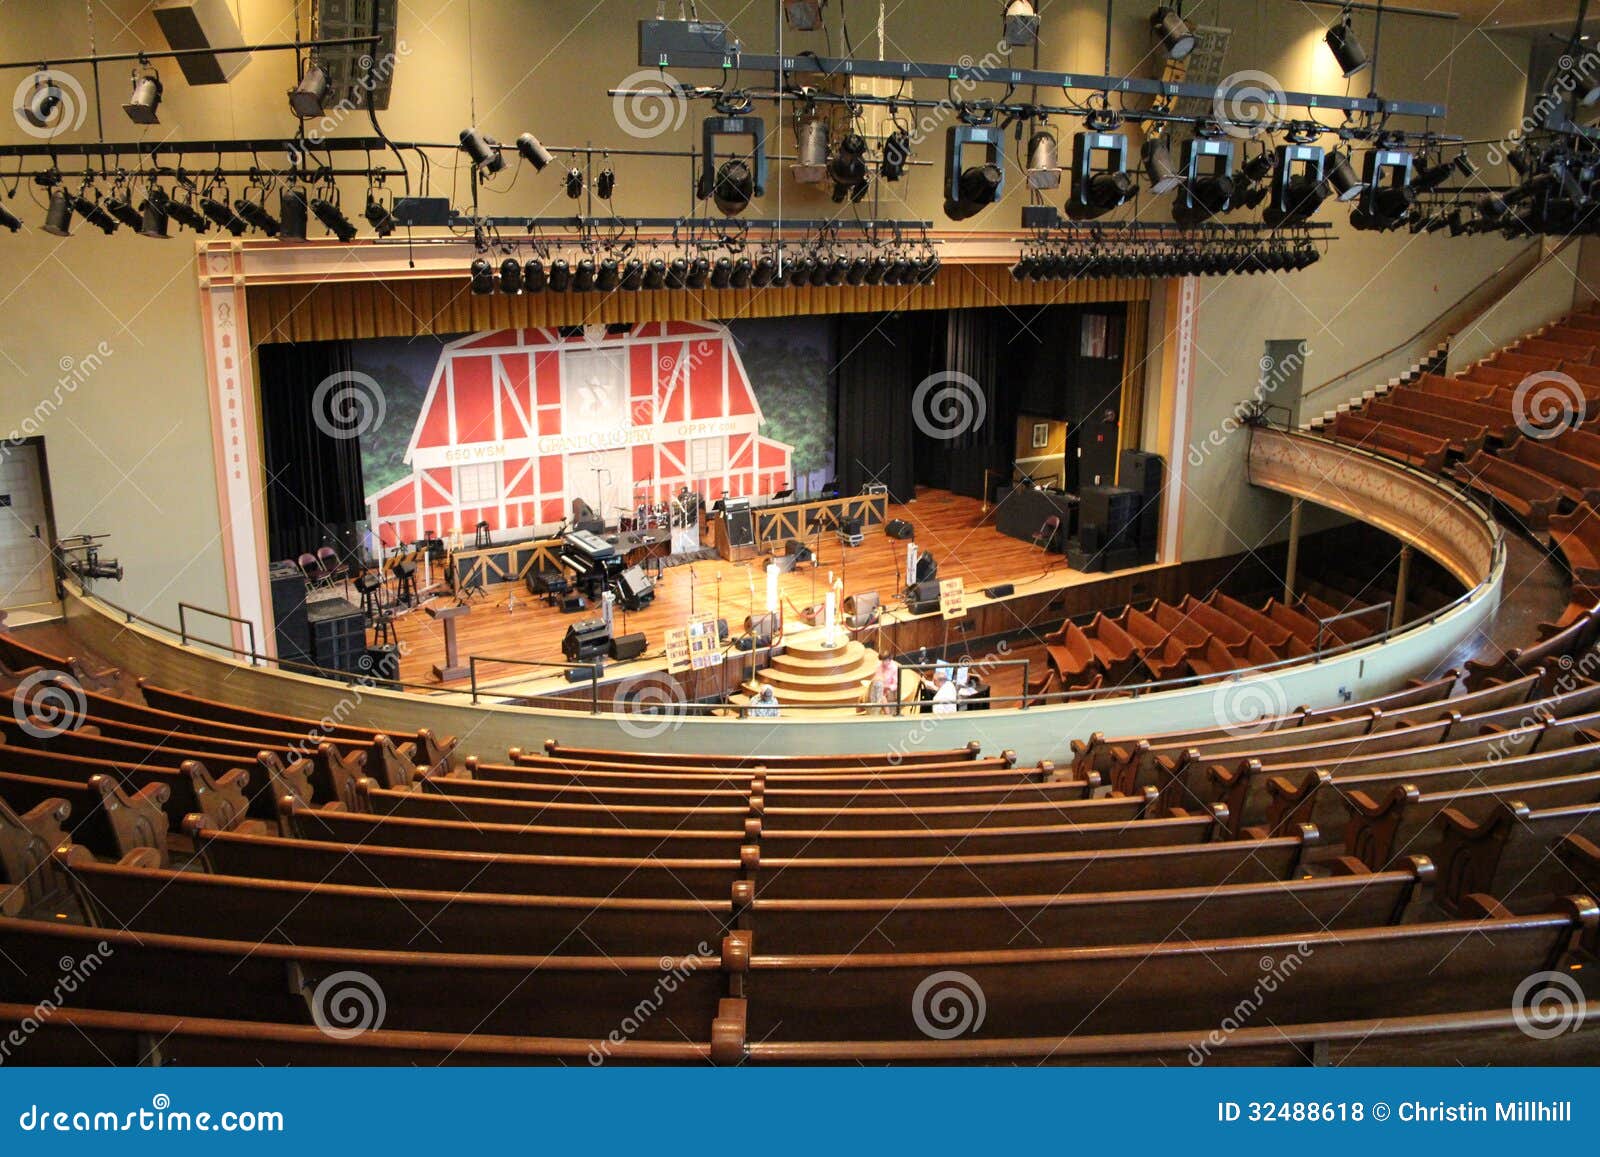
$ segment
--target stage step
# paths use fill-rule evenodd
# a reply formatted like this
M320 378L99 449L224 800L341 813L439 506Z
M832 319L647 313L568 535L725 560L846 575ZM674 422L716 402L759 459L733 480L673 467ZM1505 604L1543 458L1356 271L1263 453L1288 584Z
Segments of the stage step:
M798 674L830 674L852 669L860 665L866 653L866 647L852 639L847 645L842 655L817 656L813 654L800 653L790 650L773 657L771 661L771 669Z
M866 684L873 678L879 663L878 652L848 637L834 646L826 646L819 637L789 645L783 654L773 657L768 665L743 684L743 690L750 696L758 694L763 684L771 685L780 702L853 706L864 700ZM738 705L749 700L736 695L729 700Z

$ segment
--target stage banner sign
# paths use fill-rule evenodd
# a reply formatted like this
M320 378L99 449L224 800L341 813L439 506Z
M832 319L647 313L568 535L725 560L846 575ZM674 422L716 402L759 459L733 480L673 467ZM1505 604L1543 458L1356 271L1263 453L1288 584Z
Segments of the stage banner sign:
M692 665L690 644L687 628L669 628L665 634L665 653L668 672L674 674L689 670Z
M715 617L711 615L698 615L688 620L687 635L690 663L693 669L698 671L716 665L720 660L718 631Z
M950 620L962 618L965 614L964 589L964 580L959 577L940 580L940 607L942 620Z

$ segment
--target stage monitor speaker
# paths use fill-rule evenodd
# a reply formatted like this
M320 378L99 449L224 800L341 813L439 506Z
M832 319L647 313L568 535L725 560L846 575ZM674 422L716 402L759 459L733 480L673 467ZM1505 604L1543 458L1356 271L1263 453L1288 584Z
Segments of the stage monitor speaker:
M756 636L764 636L769 639L777 633L777 615L770 612L748 615L745 621L746 632Z
M400 653L397 645L388 644L368 648L358 663L361 675L370 680L372 685L395 690L400 690Z
M278 658L282 661L307 664L311 661L309 630L306 613L307 586L303 574L293 561L282 561L269 566L269 579L274 620L274 635Z
M915 583L920 584L932 582L936 583L938 571L937 561L931 553L923 552L917 560L914 577Z
M616 661L627 661L635 659L645 652L647 645L647 635L637 632L613 637L610 642L608 650L609 657Z
M341 599L322 600L308 607L306 613L310 631L310 648L312 661L321 668L353 674L359 673L359 665L366 652L366 617L360 609Z
M755 538L753 516L747 504L736 506L730 501L723 514L727 524L727 538L730 546L738 548L754 546Z
M912 538L914 529L910 523L899 519L890 519L885 526L885 532L890 538L898 540L908 540Z
M578 622L569 627L562 644L563 654L567 660L575 662L588 660L604 653L610 642L610 630L603 619Z
M907 590L907 602L909 613L918 614L928 613L939 609L940 585L937 581L923 581L915 584Z
M1011 596L1014 592L1014 585L1010 583L1005 583L983 588L982 594L990 598L1003 598Z
M864 628L875 622L879 614L879 597L876 591L847 596L844 601L844 613L847 624L853 628Z
M810 563L814 565L814 559L811 549L803 542L796 539L789 539L787 546L787 555L791 558L790 569L802 563Z
M630 610L639 610L654 599L653 582L638 565L626 569L617 579L624 606Z

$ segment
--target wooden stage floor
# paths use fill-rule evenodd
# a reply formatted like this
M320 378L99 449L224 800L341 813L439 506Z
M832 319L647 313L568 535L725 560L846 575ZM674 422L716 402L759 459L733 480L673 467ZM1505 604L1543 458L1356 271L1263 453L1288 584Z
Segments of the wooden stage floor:
M1101 578L1070 570L1065 555L1045 553L1029 543L1002 534L993 527L994 510L984 516L980 501L937 490L921 490L915 502L889 507L889 516L912 523L919 548L935 555L940 578L962 577L969 603L985 602L981 588L1012 582L1020 594ZM665 569L650 607L626 614L626 631L647 634L647 649L638 661L607 666L607 677L663 668L666 630L681 626L691 612L691 583L694 610L726 618L732 635L740 634L753 603L765 609L764 555L744 564L711 559ZM521 586L506 585L488 588L485 597L472 601L470 614L456 619L462 663L469 655L560 662L562 637L573 622L596 616L594 608L570 616L548 607ZM845 595L876 591L885 602L898 603L897 565L903 568L906 543L888 538L881 529L868 532L861 547L845 548L833 537L823 534L816 570L804 566L780 578L780 590L789 634L806 629L799 612L824 600L830 571L843 579ZM401 678L405 683L457 688L468 683L437 684L430 669L444 658L442 629L421 610L402 615L395 623L402 654ZM558 671L542 673L519 665L479 663L479 681L492 683L499 695L534 695L567 686ZM1018 617L1012 629L1023 634L1020 646L1040 641L1029 635L1031 624ZM624 633L623 615L617 610L613 632ZM448 594L435 600L440 607L454 602Z

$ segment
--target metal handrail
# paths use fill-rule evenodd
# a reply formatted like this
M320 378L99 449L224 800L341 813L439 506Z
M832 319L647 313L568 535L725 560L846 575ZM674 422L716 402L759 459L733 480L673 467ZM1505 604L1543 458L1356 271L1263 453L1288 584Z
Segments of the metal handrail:
M589 672L591 703L591 714L599 714L598 690L600 667L598 663L585 664L516 658L506 658L474 655L469 656L469 668L471 691L471 703L478 705L480 691L478 673L478 663L497 663L515 666L575 670L583 669Z
M1314 653L1321 651L1323 639L1329 624L1347 619L1355 618L1370 614L1375 611L1393 612L1393 600L1385 601L1324 617L1317 617L1318 629L1315 639Z
M247 653L252 666L257 666L255 624L248 619L181 601L177 604L179 615L179 637L186 646L190 641L185 612L191 611L245 626L249 642ZM202 639L196 640L208 646L224 647L225 645ZM226 648L232 651L231 645Z

